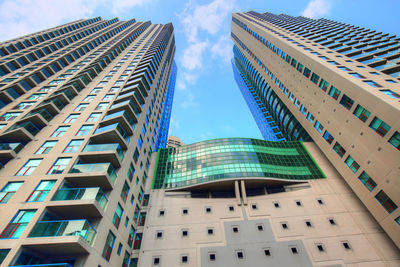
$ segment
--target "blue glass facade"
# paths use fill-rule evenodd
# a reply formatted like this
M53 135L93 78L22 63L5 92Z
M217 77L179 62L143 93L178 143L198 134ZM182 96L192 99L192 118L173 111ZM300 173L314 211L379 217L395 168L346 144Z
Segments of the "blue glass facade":
M168 87L165 99L165 104L164 102L160 126L156 140L155 151L156 151L160 148L165 148L166 146L168 135L170 120L173 101L177 71L177 66L175 62L175 60L172 65L169 81Z

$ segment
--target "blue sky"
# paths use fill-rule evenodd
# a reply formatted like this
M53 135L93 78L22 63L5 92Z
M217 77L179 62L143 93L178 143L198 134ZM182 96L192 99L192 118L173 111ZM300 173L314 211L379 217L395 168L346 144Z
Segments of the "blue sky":
M208 139L223 137L243 137L262 138L256 125L234 81L230 60L232 56L232 42L230 38L230 20L232 12L253 10L259 12L284 13L295 16L303 15L315 18L322 17L393 34L400 36L399 20L400 8L400 0L279 0L195 0L191 1L177 0L112 0L0 0L0 37L1 41L82 18L100 16L107 20L117 16L122 20L134 18L138 21L150 20L154 23L165 23L172 22L174 26L177 50L175 56L178 67L178 73L169 135L179 136L186 144Z

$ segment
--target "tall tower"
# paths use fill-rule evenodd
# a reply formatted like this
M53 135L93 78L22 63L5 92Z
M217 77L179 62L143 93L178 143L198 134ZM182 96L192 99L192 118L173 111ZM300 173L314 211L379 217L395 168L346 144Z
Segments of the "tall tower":
M160 25L149 22L107 20L98 17L73 22L5 42L0 43L0 165L0 266L28 265L33 266L136 266L146 214L141 208L146 199L144 192L152 153L159 147L165 147L177 69L174 63L175 44L172 24Z
M234 53L233 66L239 86L246 93L245 99L260 119L256 120L260 124L266 121L270 129L276 129L276 137L291 140L313 140L362 202L399 248L400 246L400 182L400 92L400 47L399 38L371 30L325 19L312 19L267 13L262 14L251 12L233 14L231 35L234 42Z

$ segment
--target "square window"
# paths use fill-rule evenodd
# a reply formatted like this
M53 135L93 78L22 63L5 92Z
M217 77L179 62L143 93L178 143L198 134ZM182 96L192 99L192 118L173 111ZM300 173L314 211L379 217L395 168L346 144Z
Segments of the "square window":
M212 252L210 253L209 254L209 260L211 261L215 261L216 259L216 253Z
M207 228L207 231L208 235L213 235L214 233L214 229L212 228Z
M275 202L273 203L275 208L280 208L280 206L279 202Z
M301 201L296 201L296 205L298 206L302 206L302 205Z
M161 231L157 231L156 234L156 239L161 239L163 236L163 232Z
M348 242L346 241L342 241L342 244L345 249L351 249L351 248Z
M312 227L312 224L310 220L306 220L305 222L307 227Z
M240 259L238 260L244 259L244 252L242 251L236 251L237 258Z
M234 207L235 206L230 206L228 207L230 212L233 212L235 210Z
M164 216L165 214L165 210L160 210L159 212L159 216Z
M322 252L326 251L325 250L322 244L316 244L316 246L318 250L318 251Z
M182 215L188 215L189 211L188 213L188 209L184 208L183 210L182 208Z
M293 255L294 254L298 254L298 252L297 247L293 246L291 247L290 248L290 249Z
M282 228L286 230L288 229L288 224L286 223L281 223Z
M154 257L153 260L153 265L160 265L161 262L160 257Z
M258 208L257 205L258 204L252 204L251 206L253 210L256 210Z
M264 255L269 257L270 255L271 257L271 251L268 247L268 249L264 249Z
M183 264L188 263L189 259L188 255L182 255L181 258L181 263Z
M232 230L234 233L238 233L239 231L239 227L238 226L234 226L233 225Z
M321 199L317 199L318 204L323 205L324 203L325 202Z
M189 232L189 231L185 229L183 230L182 231L182 237L187 237Z
M263 225L262 224L258 224L257 227L258 231L263 231L264 229Z
M328 222L329 221L331 225L336 225L336 223L334 219L332 218L328 218Z
M206 207L205 210L206 213L211 213L212 209L211 211L211 207Z

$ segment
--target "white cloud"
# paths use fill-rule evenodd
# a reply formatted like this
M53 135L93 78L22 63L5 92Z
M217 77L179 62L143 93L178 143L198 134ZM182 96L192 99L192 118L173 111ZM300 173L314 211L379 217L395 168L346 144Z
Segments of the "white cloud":
M302 15L303 16L311 18L317 18L325 15L329 13L331 8L331 0L310 0L310 1L305 9L303 10Z
M181 63L183 67L189 70L193 70L197 68L201 68L202 66L202 57L203 53L209 45L209 43L207 39L206 41L193 43L188 46L184 51L182 56Z
M46 29L77 20L95 16L96 9L103 7L111 9L113 14L117 14L123 11L128 12L132 7L145 5L155 0L115 0L111 1L103 0L69 0L65 1L59 0L4 0L0 2L0 39L3 41Z
M196 103L195 98L192 92L188 91L187 91L185 95L185 100L179 104L183 108L189 108L193 107L197 105L197 101Z
M214 57L218 56L222 58L222 59L225 63L229 64L230 60L233 56L232 44L230 40L228 35L222 35L218 40L218 41L213 44L211 48L211 52Z

